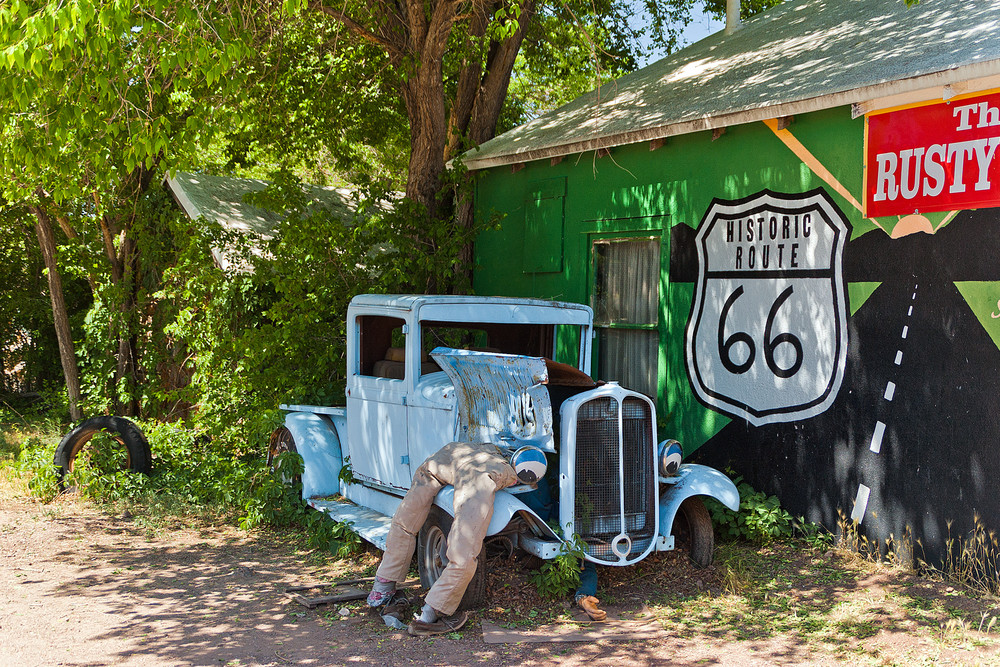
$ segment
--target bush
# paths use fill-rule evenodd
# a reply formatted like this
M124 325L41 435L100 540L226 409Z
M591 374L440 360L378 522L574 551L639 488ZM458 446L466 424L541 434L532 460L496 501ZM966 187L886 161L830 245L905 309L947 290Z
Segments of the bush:
M776 496L768 496L763 492L757 491L739 475L733 479L740 494L740 504L738 512L734 512L714 499L706 499L706 505L712 516L713 523L720 535L734 539L741 538L760 543L766 543L776 539L792 537L794 524L792 516L780 507L780 502Z
M553 559L544 561L540 568L531 576L531 580L542 597L553 598L564 596L576 589L579 585L584 557L584 544L582 538L578 535L574 535L572 540L561 545L559 554Z
M122 470L122 447L107 435L97 434L75 460L73 470L63 481L63 485L100 504L125 508L136 514L152 515L154 520L193 514L212 520L234 521L247 530L263 526L304 528L309 546L330 551L342 557L358 551L361 539L346 526L309 507L301 498L302 458L294 453L285 453L277 457L274 470L268 469L264 455L233 446L224 438L210 438L204 430L150 421L138 423L147 437L153 457L153 472L148 476ZM27 476L30 493L44 501L52 501L61 490L53 461L56 439L33 436L22 440L17 460L17 469Z

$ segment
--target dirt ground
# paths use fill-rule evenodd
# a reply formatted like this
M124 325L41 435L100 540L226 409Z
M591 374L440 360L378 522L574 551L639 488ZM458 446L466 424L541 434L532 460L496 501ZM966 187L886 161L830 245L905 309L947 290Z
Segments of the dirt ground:
M511 606L505 596L524 597L524 576L503 569L489 580L490 608L475 614L461 635L420 640L387 627L358 603L308 610L282 595L285 587L355 576L376 562L372 554L351 565L312 556L274 533L248 534L229 528L190 529L151 532L130 516L108 516L85 504L61 500L48 505L0 498L0 665L27 667L38 665L433 665L603 665L1000 664L1000 637L981 621L1000 615L996 599L962 597L956 606L940 606L955 593L950 586L878 571L843 582L835 576L820 582L810 573L762 600L766 603L739 620L739 604L726 601L724 568L695 571L687 568L681 554L665 554L647 567L601 580L605 593L623 609L653 588L665 585L681 591L675 604L660 602L651 615L659 632L653 638L633 641L485 644L483 624L502 624L517 631L533 629L532 613ZM808 635L808 623L798 623L796 631L781 630L814 601L818 608L846 610L847 618L837 621L840 635ZM923 612L915 617L908 612L914 599ZM537 619L553 621L550 610ZM791 573L805 564L789 563Z

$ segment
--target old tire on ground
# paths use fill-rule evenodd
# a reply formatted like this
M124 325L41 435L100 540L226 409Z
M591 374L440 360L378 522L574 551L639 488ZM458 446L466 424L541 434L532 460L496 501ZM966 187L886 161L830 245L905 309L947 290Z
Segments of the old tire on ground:
M699 568L707 567L712 564L714 556L714 531L711 516L700 497L691 497L683 501L675 518L673 533L676 539L678 547L686 549L693 564Z
M103 431L125 448L126 458L123 468L148 475L151 470L151 454L149 445L142 431L131 420L114 416L101 416L88 419L79 424L63 437L56 449L54 459L60 479L73 470L75 459L95 435Z
M447 538L454 518L435 504L431 509L428 517L418 535L417 548L418 569L422 586L428 590L441 574L448 562L446 554L447 550ZM483 606L485 600L487 568L484 549L481 549L477 559L478 563L476 571L466 590L458 609L463 610L474 609Z

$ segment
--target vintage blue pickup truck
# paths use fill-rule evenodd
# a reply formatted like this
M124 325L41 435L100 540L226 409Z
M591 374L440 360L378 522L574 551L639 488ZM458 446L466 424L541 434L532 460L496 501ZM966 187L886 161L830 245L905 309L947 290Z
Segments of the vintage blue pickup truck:
M740 495L726 475L702 465L682 464L679 444L671 440L657 442L654 401L613 382L595 382L590 375L593 312L585 305L519 298L410 295L364 295L353 298L348 313L346 406L283 405L286 422L270 438L269 457L291 449L303 457L302 494L311 506L351 525L359 535L383 549L390 521L419 464L443 445L455 441L493 442L511 453L528 446L544 451L546 479L559 522L545 522L520 497L535 485L522 485L497 493L488 535L544 559L555 558L566 541L581 536L587 559L603 565L626 566L657 552L683 546L697 565L709 565L714 549L713 526L702 499L711 496L736 511ZM443 569L452 511L452 487L440 491L434 509L419 536L417 556L422 583L428 587ZM486 566L480 558L480 571L469 588L474 599L481 591Z

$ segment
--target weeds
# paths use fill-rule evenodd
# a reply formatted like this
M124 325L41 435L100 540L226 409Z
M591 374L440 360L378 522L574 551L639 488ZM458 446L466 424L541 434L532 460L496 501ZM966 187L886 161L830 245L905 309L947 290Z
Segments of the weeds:
M7 470L6 476L27 479L28 493L46 503L54 499L63 487L115 513L128 512L139 526L155 533L164 527L200 523L236 523L247 530L263 526L304 528L309 546L343 557L358 551L362 541L347 525L337 523L306 505L301 496L302 458L291 452L278 457L274 470L267 468L263 455L235 453L246 447L229 447L226 438L210 438L203 430L159 422L137 422L147 437L153 457L153 469L149 477L124 470L124 449L109 435L97 434L77 456L72 471L61 481L52 462L61 427L40 431L24 438L18 425L4 419L3 434L4 452L17 452L0 459L0 468ZM9 416L0 411L0 419Z
M561 545L560 552L554 559L546 560L536 572L531 576L531 580L541 596L552 599L564 596L579 586L581 570L584 559L584 544L582 538L575 533L573 539Z
M923 548L919 541L913 540L908 531L898 538L892 535L884 541L874 540L861 533L857 523L841 515L838 521L836 546L870 561L883 561L907 571L919 572L925 576L936 577L963 587L971 591L995 595L1000 594L1000 542L994 532L986 529L978 516L974 516L973 529L964 536L952 537L949 522L949 537L945 542L944 561L937 567L923 558Z
M740 504L738 512L733 512L714 499L707 499L705 504L712 516L713 523L720 535L733 539L745 539L763 544L778 539L790 538L793 534L794 523L792 516L780 506L778 498L756 490L739 475L733 479L740 494ZM732 471L727 471L731 476Z

